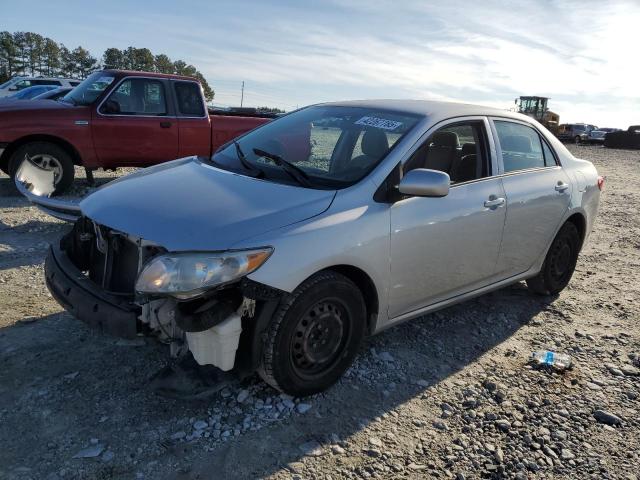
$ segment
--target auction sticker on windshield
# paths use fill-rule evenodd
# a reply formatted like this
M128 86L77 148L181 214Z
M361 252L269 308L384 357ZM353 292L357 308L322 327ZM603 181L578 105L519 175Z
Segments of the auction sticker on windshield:
M402 122L395 121L376 117L366 116L355 122L356 125L360 125L378 128L386 130L394 130L401 126Z

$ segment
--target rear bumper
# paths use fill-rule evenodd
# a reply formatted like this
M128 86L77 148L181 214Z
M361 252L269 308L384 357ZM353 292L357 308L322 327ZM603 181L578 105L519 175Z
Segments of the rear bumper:
M108 294L76 268L63 250L56 246L51 246L45 262L45 270L46 284L52 295L59 304L77 318L88 325L105 333L124 338L134 338L137 334L140 308L130 302L131 299Z

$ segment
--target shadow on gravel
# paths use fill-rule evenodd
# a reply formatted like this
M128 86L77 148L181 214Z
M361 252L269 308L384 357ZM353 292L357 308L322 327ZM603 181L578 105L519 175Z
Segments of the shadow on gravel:
M63 231L68 228L68 224L55 221L30 220L26 223L14 227L7 225L0 218L0 248L2 248L2 255L0 259L0 271L23 266L37 265L43 262L50 243L58 241Z
M177 418L206 418L208 408L215 404L221 406L220 399L195 403L168 400L154 395L149 387L149 378L165 364L168 352L152 340L141 346L123 345L116 339L94 332L64 313L46 316L29 323L20 323L0 329L0 420L4 431L13 434L0 436L0 464L11 468L29 464L29 458L52 458L51 471L56 471L61 458L82 465L79 460L69 460L83 445L77 440L99 436L116 454L116 458L135 457L137 440L146 441L151 432L156 441L151 454L139 459L143 464L153 461L174 472L169 478L181 479L212 478L263 478L297 461L305 455L299 446L311 440L327 446L333 433L345 441L379 416L422 394L507 339L539 312L548 308L553 299L531 296L522 283L398 326L370 339L358 359L352 373L323 395L311 400L313 407L310 412L274 422L255 432L246 432L237 439L221 444L211 453L204 452L202 441L179 443L167 442ZM117 478L130 478L137 468L130 462L94 465L100 474ZM389 352L394 359L391 364L380 361L369 351ZM182 472L172 467L187 457L192 458ZM423 420L432 421L437 417L425 416Z
M186 473L176 473L168 478L180 479L219 478L231 479L262 478L274 473L303 457L300 445L313 440L324 446L326 456L332 434L337 434L341 440L347 440L381 415L416 397L423 395L428 388L436 386L507 339L539 313L549 307L556 297L543 297L531 295L524 284L520 283L502 290L395 327L370 339L366 347L390 353L401 366L400 372L377 385L366 386L353 379L345 379L326 393L325 399L315 402L331 405L327 410L315 415L300 415L272 427L245 435L237 441L224 444ZM387 395L382 394L392 381L399 385ZM428 387L416 384L417 380L427 381ZM430 423L438 417L427 417L422 419ZM356 455L367 455L363 451Z

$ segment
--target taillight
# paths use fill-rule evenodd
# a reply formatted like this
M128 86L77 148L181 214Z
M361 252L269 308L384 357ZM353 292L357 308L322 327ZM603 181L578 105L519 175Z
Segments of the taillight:
M600 191L603 191L605 182L605 177L603 176L598 176L597 181L597 185Z

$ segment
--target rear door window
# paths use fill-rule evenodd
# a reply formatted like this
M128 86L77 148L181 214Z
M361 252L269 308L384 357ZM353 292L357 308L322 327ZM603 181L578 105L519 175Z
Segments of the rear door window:
M506 121L494 121L502 153L502 159L505 173L521 170L546 167L545 158L542 147L542 142L536 130L530 127L517 123Z
M179 115L187 117L205 117L205 109L200 85L196 82L182 81L174 81L173 83Z

